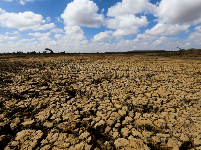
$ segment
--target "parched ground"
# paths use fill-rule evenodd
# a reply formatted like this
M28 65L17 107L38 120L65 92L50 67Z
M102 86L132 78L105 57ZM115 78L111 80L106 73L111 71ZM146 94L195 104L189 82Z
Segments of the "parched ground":
M190 149L192 150L201 149L201 60L146 57L129 57L117 55L104 55L100 56L96 55L91 56L83 55L78 56L29 58L16 58L8 59L4 58L0 60L0 149L11 150L23 150L27 149L46 150L62 150L66 149L73 150L125 149L152 150L181 150Z

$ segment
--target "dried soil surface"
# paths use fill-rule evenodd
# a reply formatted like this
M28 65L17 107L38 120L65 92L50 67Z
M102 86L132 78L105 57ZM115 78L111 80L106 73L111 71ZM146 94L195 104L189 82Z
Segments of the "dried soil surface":
M201 149L201 61L199 60L145 57L128 57L115 55L91 56L78 56L38 58L24 58L0 59L0 149L11 150L17 149L56 150L62 149L79 150L123 149L160 150L181 150L190 149L192 150Z

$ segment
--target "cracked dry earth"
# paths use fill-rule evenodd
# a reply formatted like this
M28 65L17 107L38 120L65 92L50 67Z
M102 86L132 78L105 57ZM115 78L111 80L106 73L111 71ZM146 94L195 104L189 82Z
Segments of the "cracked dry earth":
M23 150L27 149L46 150L58 150L62 149L77 150L125 149L152 150L183 150L188 149L192 150L201 149L201 60L143 57L109 56L95 56L75 56L39 58L26 58L0 59L0 149L11 150Z

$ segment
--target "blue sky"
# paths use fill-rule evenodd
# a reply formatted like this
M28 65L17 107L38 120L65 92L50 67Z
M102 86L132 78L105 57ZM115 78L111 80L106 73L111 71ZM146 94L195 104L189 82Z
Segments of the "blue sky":
M9 52L15 52L19 51L28 52L34 51L39 52L43 52L46 47L53 49L56 52L97 52L118 51L159 49L170 50L178 50L177 47L188 49L189 48L201 48L201 0L114 0L42 0L1 0L0 5L0 53Z

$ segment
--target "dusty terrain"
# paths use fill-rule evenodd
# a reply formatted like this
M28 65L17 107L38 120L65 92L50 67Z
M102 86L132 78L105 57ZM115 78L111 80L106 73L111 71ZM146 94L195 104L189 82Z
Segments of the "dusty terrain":
M74 56L39 58L24 58L0 59L0 149L10 150L11 149L22 149L50 150L67 149L73 150L108 149L137 149L146 150L150 149L157 150L161 149L166 150L170 150L201 149L201 60L146 57L129 57L117 55L109 55L93 56L81 55L79 56Z

